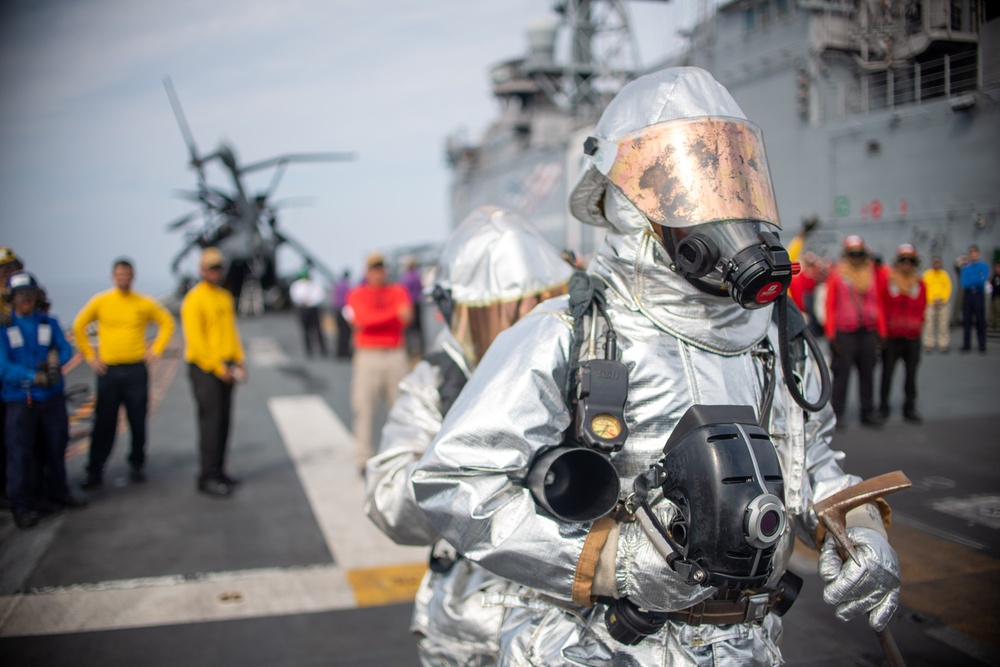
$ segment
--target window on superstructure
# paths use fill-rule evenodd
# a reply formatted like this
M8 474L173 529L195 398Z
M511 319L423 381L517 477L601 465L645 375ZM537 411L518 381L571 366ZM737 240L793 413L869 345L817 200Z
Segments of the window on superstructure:
M753 30L756 26L756 15L754 7L748 7L745 11L745 22L747 31Z
M771 17L771 8L770 3L765 0L765 1L760 4L757 9L758 17L758 21L762 26L767 24Z
M962 31L963 4L962 0L952 0L950 4L950 28L954 31Z
M788 4L788 0L776 0L776 5L778 17L788 13L789 8Z

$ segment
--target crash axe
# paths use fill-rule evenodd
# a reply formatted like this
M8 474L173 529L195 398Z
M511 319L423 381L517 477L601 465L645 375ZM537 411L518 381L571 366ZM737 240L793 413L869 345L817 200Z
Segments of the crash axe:
M897 470L861 482L814 504L814 510L822 527L833 537L840 549L842 557L848 556L858 563L855 545L847 533L845 518L848 512L867 503L875 501L890 493L909 488L912 484L902 471ZM876 632L887 661L890 667L905 667L902 657L888 626ZM822 545L822 534L818 534L818 543Z

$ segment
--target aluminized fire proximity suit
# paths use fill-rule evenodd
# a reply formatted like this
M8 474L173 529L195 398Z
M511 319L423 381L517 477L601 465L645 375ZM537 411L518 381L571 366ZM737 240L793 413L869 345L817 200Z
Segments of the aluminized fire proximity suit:
M498 207L484 206L472 212L449 238L442 250L435 278L435 297L449 324L437 338L431 351L400 384L398 396L390 411L382 436L378 454L368 461L365 511L374 523L398 544L435 545L431 568L424 577L416 597L411 630L420 636L419 649L423 665L482 666L495 664L503 606L493 603L512 584L461 556L441 540L437 529L424 517L413 496L410 474L438 431L445 414L494 336L544 299L564 292L571 270L555 250L524 218Z
M596 597L626 597L645 610L680 611L714 595L714 588L688 584L665 563L637 522L617 522L601 536L595 528L603 522L561 522L538 507L524 481L538 452L561 444L573 418L565 392L573 334L565 297L547 302L496 339L445 420L440 433L412 475L416 498L431 523L467 558L522 586L501 600L508 610L502 627L500 665L694 665L779 663L780 619L770 613L759 623L690 625L672 620L633 647L611 638L604 624L605 607ZM747 405L760 416L767 377L765 345L779 350L777 326L771 324L771 306L747 311L727 296L706 293L676 273L662 237L650 219L590 161L570 198L571 211L582 221L609 228L588 272L606 284L607 312L617 336L619 357L628 369L627 441L611 460L621 479L622 499L632 490L633 481L661 457L664 444L680 417L692 404ZM774 556L770 587L780 578L792 553L793 530L809 542L817 523L810 504L861 480L838 467L842 454L829 448L835 419L829 406L810 415L792 401L779 372L768 426L782 469L788 521ZM608 141L673 120L708 116L744 118L730 94L701 69L679 68L645 76L626 86L605 111L594 135ZM842 579L836 552L826 553L827 596L844 618L869 611L872 624L884 625L898 600L898 565L872 505L848 522L856 539L873 545L862 566L872 587L860 591ZM805 396L818 396L818 374L810 362L800 368ZM653 510L663 519L678 510L662 497ZM679 218L658 223L686 227L705 220Z

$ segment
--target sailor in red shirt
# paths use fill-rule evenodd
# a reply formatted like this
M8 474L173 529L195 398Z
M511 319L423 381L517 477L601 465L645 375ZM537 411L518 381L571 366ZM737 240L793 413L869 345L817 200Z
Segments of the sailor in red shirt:
M922 421L916 410L916 379L921 350L920 338L926 310L926 288L917 269L919 262L917 251L910 243L898 246L895 263L880 286L886 323L886 341L882 353L882 370L880 404L880 415L884 420L890 414L889 399L894 367L898 360L903 360L905 372L903 415L907 421L918 423Z
M854 366L858 369L861 422L865 426L880 427L884 421L875 410L873 392L873 379L880 339L885 337L884 313L880 301L883 278L871 258L871 254L860 236L850 235L844 241L843 258L832 271L827 281L825 332L831 344L833 380L831 404L837 417L837 428L844 428L846 422L844 414L849 377Z
M357 462L363 474L366 462L374 453L372 433L375 413L383 396L388 408L395 401L398 382L410 371L405 349L405 331L413 317L412 303L406 290L400 285L387 283L384 258L376 252L367 258L365 282L348 293L344 315L353 328L352 388L351 395L353 429L357 447Z

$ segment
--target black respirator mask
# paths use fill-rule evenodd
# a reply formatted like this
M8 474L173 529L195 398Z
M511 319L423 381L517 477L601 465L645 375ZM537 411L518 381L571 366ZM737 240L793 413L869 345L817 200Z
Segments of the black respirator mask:
M740 592L764 587L773 572L772 558L786 525L786 512L783 502L783 480L777 455L766 431L757 424L753 408L746 406L720 406L694 405L682 416L664 447L663 459L635 479L633 499L636 517L648 538L673 570L688 583ZM626 597L610 601L604 621L613 639L632 646L664 626L669 613L644 611ZM773 610L780 615L790 606L802 581L786 573L781 582L783 600ZM678 509L666 526L651 508L651 498L658 491Z
M766 223L741 221L709 223L682 228L660 227L664 244L672 260L671 268L700 290L713 295L731 297L745 309L756 309L768 305L787 290L793 274L793 265L776 235L776 228Z
M694 405L685 413L667 441L662 460L636 481L637 516L656 546L666 557L672 568L690 583L733 589L755 588L764 585L772 571L772 557L786 524L783 478L776 452L767 432L757 424L752 408L744 406L716 406ZM649 508L648 497L657 487L679 510L668 526L663 525Z
M583 151L589 156L588 169L595 169L656 227L678 273L705 293L722 296L729 295L745 309L762 308L784 293L791 281L792 263L775 235L780 224L760 128L745 119L719 116L699 116L669 120L638 129L614 140L593 136L586 140ZM676 228L678 220L696 225Z

